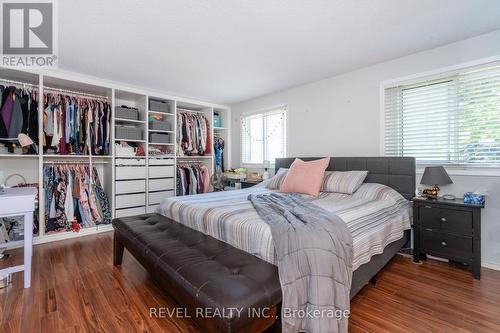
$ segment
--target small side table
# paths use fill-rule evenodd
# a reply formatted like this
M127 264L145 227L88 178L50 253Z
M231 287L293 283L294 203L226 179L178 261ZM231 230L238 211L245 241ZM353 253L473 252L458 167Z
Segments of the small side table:
M24 288L30 288L31 284L32 243L33 237L33 215L35 208L35 200L37 193L37 188L25 187L27 188L10 188L0 191L0 217L23 216L24 218L24 241L17 241L0 244L0 248L10 248L24 243L24 261L23 265L14 266L2 269L0 269L0 275L24 271Z
M474 278L480 279L481 257L481 210L485 206L464 203L462 198L453 200L445 200L441 198L436 199L418 200L413 199L414 229L414 261L417 262L421 259L425 259L427 253L428 254L458 262L465 263L471 265Z
M256 185L262 182L262 180L252 180L246 179L248 180L242 180L241 183L241 188L243 189L251 187Z

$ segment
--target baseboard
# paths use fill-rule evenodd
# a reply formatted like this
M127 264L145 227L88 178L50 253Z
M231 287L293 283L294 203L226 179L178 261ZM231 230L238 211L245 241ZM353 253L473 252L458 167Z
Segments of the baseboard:
M484 262L484 260L481 264L482 267L487 268L498 271L500 271L500 264L494 263Z

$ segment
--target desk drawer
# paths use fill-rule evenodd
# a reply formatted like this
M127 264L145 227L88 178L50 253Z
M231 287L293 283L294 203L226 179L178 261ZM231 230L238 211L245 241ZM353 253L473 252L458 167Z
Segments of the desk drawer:
M131 216L140 215L145 213L146 208L144 206L142 207L138 207L123 209L117 209L115 213L115 217L118 218L122 217Z
M153 205L161 203L161 202L163 199L168 198L174 196L174 191L162 191L160 192L153 192L149 193L149 205Z
M170 177L174 177L174 166L170 166L164 165L166 166L150 166L149 169L149 178L159 178Z
M144 179L140 180L136 180L116 181L115 184L116 184L115 188L116 194L121 194L134 193L145 192L145 182L147 182Z
M156 179L150 179L148 182L148 188L150 192L155 191L160 191L173 190L174 188L174 178L160 178Z
M146 167L144 166L117 166L115 170L115 179L117 180L138 179L145 179L146 177Z
M424 227L421 231L421 245L423 252L428 252L433 255L440 257L440 256L453 259L465 259L469 260L472 259L473 249L473 241L471 237L458 236L434 231L426 230Z
M133 207L140 206L144 206L145 204L145 195L144 193L140 193L138 194L132 194L118 195L115 197L116 209Z
M425 205L420 207L419 216L422 227L463 236L472 236L473 225L472 212L470 211L456 210L446 209Z

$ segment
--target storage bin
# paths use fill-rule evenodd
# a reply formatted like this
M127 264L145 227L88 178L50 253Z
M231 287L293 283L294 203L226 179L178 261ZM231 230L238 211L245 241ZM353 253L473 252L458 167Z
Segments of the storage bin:
M221 122L221 118L219 114L220 113L214 113L213 119L214 123L213 127L222 127Z
M117 125L115 128L115 136L117 140L142 140L142 130L140 127L126 126Z
M149 110L154 111L168 113L169 111L169 106L168 102L159 100L150 99L149 102Z
M117 209L115 213L115 217L118 218L129 216L132 216L144 214L146 210L144 206L142 207L138 207L123 209Z
M120 181L116 181L115 184L115 193L118 194L137 193L141 192L145 192L145 188L146 182L143 178L143 180L136 180Z
M115 107L115 118L120 118L124 119L137 120L139 119L139 114L138 109L134 108L129 108L121 106L117 107Z
M170 134L160 133L150 133L149 136L149 142L154 143L170 143Z
M160 192L157 192L149 193L149 205L157 204L161 203L163 199L168 198L174 196L174 191L164 191Z
M146 177L146 167L144 166L117 166L115 170L115 179L118 180L126 180L141 179L145 179Z
M149 177L152 178L159 178L174 177L174 166L150 166L149 169Z
M149 122L149 127L151 130L170 131L172 130L172 128L171 124L167 121L166 121L153 120Z
M138 194L131 194L117 195L115 198L116 209L125 208L129 208L139 206L144 206L145 204L145 193L140 193Z
M148 190L151 192L156 191L160 191L173 190L174 188L174 179L172 178L159 178L157 179L149 180L148 183Z

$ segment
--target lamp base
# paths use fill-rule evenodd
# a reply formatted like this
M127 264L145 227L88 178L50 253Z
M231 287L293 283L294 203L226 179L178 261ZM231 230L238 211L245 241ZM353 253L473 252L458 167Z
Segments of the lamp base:
M435 184L432 188L428 189L424 189L422 193L422 196L432 199L436 199L440 190L440 188L436 185Z

